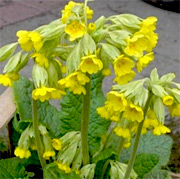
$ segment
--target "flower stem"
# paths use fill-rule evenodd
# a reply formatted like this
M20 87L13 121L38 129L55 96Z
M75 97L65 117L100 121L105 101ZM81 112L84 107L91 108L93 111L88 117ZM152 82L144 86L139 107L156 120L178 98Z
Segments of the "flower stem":
M85 0L84 5L84 16L85 24L87 27L87 12L86 11L88 0Z
M131 171L132 171L135 159L138 146L141 134L141 133L143 126L144 120L146 116L147 111L149 107L151 101L152 95L150 92L144 108L144 117L143 122L142 120L139 124L135 138L134 144L133 146L133 150L131 154L130 159L128 163L128 166L125 174L124 179L129 179Z
M32 104L33 120L33 126L35 133L35 142L37 147L37 151L40 161L42 168L44 168L46 164L46 162L44 158L43 157L43 147L42 142L40 136L40 134L38 126L39 126L38 123L38 116L37 118L38 113L37 108L38 110L37 106L37 102L36 100L32 100Z
M123 146L125 139L122 137L121 137L118 149L118 159L120 159L121 151L122 153Z
M89 157L88 140L88 127L89 123L90 107L91 90L91 79L90 82L85 85L86 93L86 95L84 95L83 100L82 116L81 123L81 135L82 147L83 163L84 165L89 164ZM90 75L86 75L90 78L92 77Z
M99 178L103 179L104 177L104 175L108 166L110 162L110 160L107 160L103 166L101 173L101 177Z

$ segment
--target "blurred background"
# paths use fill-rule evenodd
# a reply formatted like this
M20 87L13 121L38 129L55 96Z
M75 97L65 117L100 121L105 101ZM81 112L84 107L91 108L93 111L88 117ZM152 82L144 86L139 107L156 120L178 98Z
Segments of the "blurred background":
M180 23L179 4L179 0L107 0L95 0L94 2L90 2L89 5L94 11L94 20L100 16L103 15L107 17L114 14L131 13L141 17L141 18L145 18L148 16L158 16L157 31L159 35L159 41L157 46L154 51L155 51L155 59L148 68L144 69L142 73L135 78L140 78L149 76L151 70L156 67L161 75L170 72L174 72L176 75L176 81L180 83ZM16 34L17 30L32 30L44 24L47 24L52 21L56 19L61 17L60 11L63 9L64 5L68 3L68 0L0 0L0 47L6 44L17 41ZM175 141L175 145L173 147L174 154L171 158L169 166L172 170L173 166L177 171L173 172L180 172L180 168L178 169L176 168L180 167L180 150L178 146L180 146L180 122L175 119L172 120L167 114L167 123L170 128L173 129L173 133L171 135ZM110 90L113 79L112 75L104 80L103 89L105 93ZM29 77L31 76L31 66L32 61L30 61L27 68L21 73ZM3 71L4 63L0 63L0 74ZM0 96L6 88L0 86ZM77 2L83 2L83 0L77 0Z

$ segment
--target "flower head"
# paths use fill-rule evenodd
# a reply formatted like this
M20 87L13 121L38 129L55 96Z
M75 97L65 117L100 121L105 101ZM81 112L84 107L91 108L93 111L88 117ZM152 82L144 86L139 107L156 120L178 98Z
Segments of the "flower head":
M8 74L3 74L5 75L0 74L0 84L4 85L2 86L7 86L12 87L13 83L13 81L15 81L19 79L19 75L16 73L6 73Z
M82 57L82 60L79 66L79 70L80 70L85 73L86 72L88 72L90 74L96 73L103 68L103 62L102 64L101 60L97 59L96 55L90 55Z
M131 120L133 123L134 121L141 122L143 120L144 114L142 108L131 103L128 105L127 106L124 112L124 116L123 114L124 118L126 118L127 120Z
M62 143L60 139L53 139L52 141L52 145L55 150L61 150L62 146Z
M149 53L143 56L138 59L137 68L138 72L141 72L143 68L148 66L150 62L151 63L154 59L154 53L152 52L150 53Z
M22 158L20 159L25 158L29 158L31 156L31 152L28 150L20 147L16 147L15 151L14 152L15 156Z
M89 23L88 26L88 30L90 31L94 31L96 29L96 25L93 23Z
M173 104L174 100L175 99L171 96L167 96L169 95L163 97L163 101L164 105L169 106L171 106Z
M159 135L169 133L171 132L169 128L168 128L162 124L161 124L157 126L153 129L153 134L155 135Z
M44 54L38 53L34 53L30 56L34 58L35 58L36 63L41 66L43 66L47 69L49 67L49 63L48 59Z
M131 71L127 73L119 76L116 76L114 80L116 82L120 85L126 84L127 83L133 79L136 75L137 74L133 71Z
M42 48L43 44L43 41L41 35L37 32L33 31L29 31L22 30L18 31L16 35L17 35L19 44L20 44L22 49L26 51L31 51L34 46L34 48L37 52L38 51Z
M116 127L114 130L115 134L118 136L129 139L131 137L130 130L128 128Z
M123 55L120 55L114 62L114 66L115 74L119 76L121 76L130 72L131 72L132 69L135 65L135 63L127 57Z
M86 91L84 87L82 86L84 85L90 81L90 79L84 74L81 72L77 71L75 72L74 72L69 75L65 78L58 81L58 84L65 87L66 88L67 88L75 94L84 94L85 96L86 92Z
M141 29L139 30L145 33L148 33L150 31L155 31L156 29L157 17L151 16L149 17L148 17L144 20L143 20L141 24Z
M77 20L71 22L65 27L65 31L70 37L70 41L74 41L75 39L80 38L86 33L86 28L85 24L80 22Z

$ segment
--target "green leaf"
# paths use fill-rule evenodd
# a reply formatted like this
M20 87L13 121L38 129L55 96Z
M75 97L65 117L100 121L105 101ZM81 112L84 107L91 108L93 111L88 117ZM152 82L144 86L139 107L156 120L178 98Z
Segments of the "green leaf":
M65 172L59 169L56 163L53 163L46 165L44 169L43 168L43 173L44 179L80 179L79 175L78 177L74 172L68 173L70 174L65 174Z
M149 132L146 134L141 136L141 139L139 143L137 154L146 153L153 154L157 154L159 157L159 161L157 165L157 167L159 167L167 165L171 154L171 150L173 141L172 140L170 136L164 135L159 136L155 136L150 132ZM121 160L122 162L126 162L129 160L130 152L131 154L133 143L132 146L128 149L126 149L122 151Z
M154 103L154 111L159 122L165 123L164 122L165 114L165 111L163 103L161 99L159 98L157 98Z
M159 156L156 154L142 153L138 155L137 154L136 159L134 165L134 167L133 167L135 171L138 175L139 178L143 178L143 176L151 171L157 164L159 160Z
M0 178L4 179L17 178L25 178L27 174L29 175L25 170L25 168L23 164L23 160L22 160L18 158L13 158L9 159L4 159L0 160L0 169L1 167L0 174Z
M19 43L10 43L12 44L7 44L9 45L4 46L1 48L0 49L0 62L1 62L9 58L14 52L18 44Z
M163 170L153 170L153 171L146 175L145 175L143 179L172 179L172 178L169 171Z

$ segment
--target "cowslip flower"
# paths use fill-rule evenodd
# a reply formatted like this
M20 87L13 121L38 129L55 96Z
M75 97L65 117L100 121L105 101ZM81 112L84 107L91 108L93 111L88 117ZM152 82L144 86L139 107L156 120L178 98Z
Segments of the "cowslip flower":
M160 124L154 128L153 131L154 136L155 135L159 135L169 133L171 132L169 128L168 128L162 124Z
M49 160L51 156L52 157L55 156L55 152L53 151L45 151L43 154L43 158L46 158L44 159Z
M33 48L33 46L35 50L38 51L42 48L43 44L43 40L41 36L38 32L33 31L29 31L21 30L16 33L16 34L18 38L18 42L23 50L27 51L31 51Z
M4 86L7 86L12 87L13 85L13 81L15 81L19 79L19 75L17 73L11 72L13 73L9 73L2 75L4 74L0 74L0 84Z
M131 72L132 69L135 65L135 63L127 57L123 55L121 55L114 61L113 65L114 63L114 66L115 74L119 76L126 74L130 72Z
M33 90L32 95L33 99L36 100L40 100L42 102L46 101L44 100L55 99L60 99L62 96L63 95L67 94L62 90L57 89L53 88L48 88L50 87L41 86L43 87L39 87Z
M31 156L31 152L27 149L22 148L20 147L16 147L15 151L14 152L15 156L16 156L22 159L25 158L29 158Z
M118 136L128 139L131 137L130 130L128 128L116 127L114 130L115 134Z
M58 83L59 85L69 89L69 91L73 92L75 94L84 94L85 96L86 92L86 91L84 87L82 86L84 85L90 81L90 80L86 75L79 71L75 71L77 72L74 72L69 75L65 78L58 81Z
M107 76L111 75L111 70L108 68L106 68L102 70L102 74L103 76Z
M123 93L119 93L115 91L112 91L108 93L107 96L107 101L104 103L108 106L106 107L110 107L111 110L111 108L115 111L120 111L120 112L125 110L126 106L127 106L127 102L125 98Z
M139 34L135 33L132 38L128 38L127 40L127 44L128 44L127 46L124 50L124 52L130 56L142 57L141 56L143 55L143 51L147 49L148 40L147 39L144 35L145 34Z
M93 31L96 29L96 25L93 23L89 23L88 26L88 30L92 32Z
M131 71L127 73L119 76L116 76L114 80L116 82L120 85L126 84L127 83L133 79L136 75L137 74L133 71Z
M63 164L59 162L57 164L59 169L64 171L66 173L70 173L71 172L71 168L66 164Z
M180 117L180 103L176 104L174 104L170 106L169 105L170 115L173 117Z
M148 66L150 62L151 63L154 59L154 53L152 52L150 53L149 53L139 58L137 64L137 68L138 72L141 72L143 68Z
M70 23L65 27L65 31L70 37L70 41L74 41L75 39L80 38L86 33L86 28L85 24L78 21L79 20L74 20L76 21L73 21Z
M168 96L164 96L163 99L163 104L167 106L171 106L173 104L174 100L175 99L171 96L167 95Z
M103 67L103 63L95 56L97 55L87 55L89 56L85 56L81 58L82 60L79 66L79 70L80 70L85 73L88 72L90 74L96 73L102 69Z
M133 122L138 121L136 122L141 122L143 120L144 114L142 108L138 106L131 103L129 104L128 104L124 112L124 113L123 117L127 119L127 120L131 120Z
M44 54L38 53L34 53L30 56L34 58L35 58L36 63L41 66L43 66L47 69L49 67L49 63L48 59Z
M54 139L50 142L52 142L52 145L55 150L61 150L62 146L62 143L60 139Z

